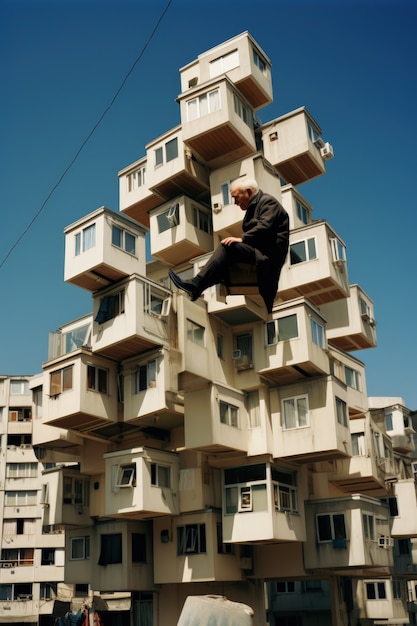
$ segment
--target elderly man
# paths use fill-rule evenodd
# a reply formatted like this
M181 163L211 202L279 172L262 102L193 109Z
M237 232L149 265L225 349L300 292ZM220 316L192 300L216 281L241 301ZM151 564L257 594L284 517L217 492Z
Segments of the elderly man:
M242 178L233 182L231 186L231 195L235 202L245 213L242 225L242 237L225 237L206 264L192 280L182 281L179 276L170 269L169 274L172 281L176 287L187 292L194 301L210 286L223 282L227 283L229 275L229 268L238 261L256 265L259 292L265 303L268 313L271 313L278 286L279 276L287 255L289 243L289 220L287 212L274 197L261 191L256 181L248 178Z

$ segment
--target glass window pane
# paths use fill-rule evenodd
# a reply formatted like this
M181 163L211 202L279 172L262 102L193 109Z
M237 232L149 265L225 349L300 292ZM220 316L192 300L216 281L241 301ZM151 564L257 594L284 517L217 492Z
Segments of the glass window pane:
M136 251L135 249L136 237L130 233L129 232L125 232L125 251L133 255L134 255Z
M122 233L123 231L119 228L113 224L112 229L112 244L117 246L118 247L122 247Z
M174 138L166 143L165 150L166 148L166 160L167 162L172 160L178 157L178 142L177 138Z
M309 260L317 258L316 257L316 252L315 239L313 238L307 240L308 248L308 256Z
M284 415L284 427L288 429L289 428L295 428L296 426L295 403L294 399L287 399L283 401Z
M307 261L306 255L305 242L301 241L290 245L290 256L291 264L295 264Z
M295 314L278 319L278 337L280 341L282 341L297 337L298 337L298 332L297 315Z
M303 426L307 425L307 397L297 398L298 423L299 426Z

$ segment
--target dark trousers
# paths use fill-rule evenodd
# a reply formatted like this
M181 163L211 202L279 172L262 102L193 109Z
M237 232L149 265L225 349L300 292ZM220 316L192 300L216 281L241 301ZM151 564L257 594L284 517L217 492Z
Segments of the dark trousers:
M199 289L204 290L211 286L228 280L230 266L237 262L251 263L255 264L256 260L255 249L247 244L236 242L229 245L220 244L206 264L200 271L194 280L198 283Z

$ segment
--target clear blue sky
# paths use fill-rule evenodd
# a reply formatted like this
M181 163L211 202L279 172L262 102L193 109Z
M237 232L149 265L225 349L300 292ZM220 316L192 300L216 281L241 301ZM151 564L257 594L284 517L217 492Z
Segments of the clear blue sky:
M410 0L373 1L223 0L172 0L155 34L114 103L42 210L42 205L109 104L149 38L169 0L30 1L0 0L1 104L1 140L2 148L1 186L2 226L0 230L0 374L28 374L40 372L47 357L48 332L91 311L91 294L63 282L64 226L103 205L118 212L118 171L144 155L146 143L181 122L176 98L180 91L179 69L203 52L229 38L248 30L272 61L274 103L258 112L263 122L305 105L324 131L322 136L334 146L335 158L328 163L327 174L298 188L314 209L314 218L327 220L346 243L350 283L358 283L374 301L379 347L354 354L366 364L368 395L402 396L410 409L417 409L416 343L416 199L413 191L417 175L416 104L417 100L416 57L417 2ZM5 261L5 257L38 213L37 218Z

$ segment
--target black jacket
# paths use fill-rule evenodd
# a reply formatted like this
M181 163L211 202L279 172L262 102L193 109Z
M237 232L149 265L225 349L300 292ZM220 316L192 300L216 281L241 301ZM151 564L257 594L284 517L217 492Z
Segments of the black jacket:
M268 310L271 311L273 302L276 295L280 273L288 252L289 242L289 218L287 213L280 203L274 197L259 190L257 194L251 198L249 205L246 211L242 226L243 233L242 238L243 243L249 245L255 249L256 263L259 291L264 300Z

